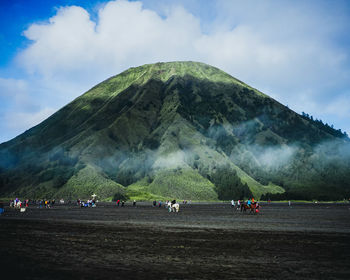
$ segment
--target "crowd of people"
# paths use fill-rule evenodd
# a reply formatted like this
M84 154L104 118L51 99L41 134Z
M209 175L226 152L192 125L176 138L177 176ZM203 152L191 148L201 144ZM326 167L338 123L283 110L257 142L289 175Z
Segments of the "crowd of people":
M38 205L39 208L49 208L53 207L55 203L55 199L49 200L45 199L37 200L32 200L26 199L22 201L18 198L11 200L9 205L10 207L21 208L25 208L29 207L29 204Z
M236 205L236 204L234 200L231 200L231 207L236 209L237 210L244 211L248 209L254 210L254 212L258 213L260 208L260 205L258 201L257 202L254 198L250 198L246 201L242 200L237 200L237 208Z
M84 200L77 199L77 205L81 207L92 207L92 208L96 207L96 201L93 199L89 199L86 201L82 201Z
M52 208L55 204L55 199L49 200L45 199L37 200L32 200L30 201L27 199L23 201L17 198L10 201L10 206L17 208L25 208L29 206L29 203L36 205L38 205L38 208ZM240 199L236 201L232 199L231 202L231 207L237 210L244 211L250 208L251 212L259 213L260 203L253 198L250 198L245 201ZM173 206L178 204L175 199L171 201L167 200L163 203L162 199L158 201L153 199L152 206L161 208L162 207L169 209L175 208ZM78 199L76 201L76 205L82 207L96 207L95 195L94 199L89 199L85 201ZM117 207L124 207L126 202L123 200L119 199L115 202ZM188 201L183 199L182 204L190 204L191 200ZM132 200L132 206L136 208L136 200ZM65 204L63 198L59 200L59 204ZM4 207L0 207L0 215L4 211ZM289 207L291 204L289 201Z

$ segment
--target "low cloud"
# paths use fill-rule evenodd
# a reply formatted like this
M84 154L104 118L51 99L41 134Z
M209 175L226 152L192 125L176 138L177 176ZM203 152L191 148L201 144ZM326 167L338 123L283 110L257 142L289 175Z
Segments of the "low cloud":
M293 146L282 145L284 146L270 147L265 147L253 146L248 148L249 152L250 150L258 160L260 164L264 167L271 168L279 168L286 165L289 165L292 161L298 150L298 148Z
M180 150L177 151L163 156L161 156L161 155L157 157L153 165L154 170L155 169L170 169L180 167L182 167L187 164L185 163L186 155L184 151Z

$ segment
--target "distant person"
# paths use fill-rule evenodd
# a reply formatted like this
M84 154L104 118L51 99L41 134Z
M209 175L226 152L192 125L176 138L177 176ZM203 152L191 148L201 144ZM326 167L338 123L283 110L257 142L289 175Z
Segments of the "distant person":
M0 214L1 216L4 211L4 206L2 202L0 202Z
M291 201L289 199L288 204L290 208L291 205Z
M119 198L116 203L117 205L118 208L120 204L120 202Z
M241 203L239 199L237 202L237 210L241 209L240 208L240 205Z
M162 206L162 201L159 201L159 206L158 204L159 208Z
M125 207L124 206L125 201L122 201L122 203L121 207Z
M255 210L256 213L259 213L260 209L260 205L258 201L256 201Z
M133 200L133 207L136 207L136 200Z
M155 199L153 202L153 207L156 207L156 203L157 203Z
M235 206L235 201L233 200L231 200L231 207L234 208Z

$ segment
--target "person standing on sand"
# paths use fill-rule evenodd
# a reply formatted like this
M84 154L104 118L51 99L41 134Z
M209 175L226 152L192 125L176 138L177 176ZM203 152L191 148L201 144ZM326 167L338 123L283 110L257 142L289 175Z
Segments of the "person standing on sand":
M255 209L255 213L259 213L260 209L259 201L256 201Z
M2 202L0 202L0 216L4 211L4 206Z

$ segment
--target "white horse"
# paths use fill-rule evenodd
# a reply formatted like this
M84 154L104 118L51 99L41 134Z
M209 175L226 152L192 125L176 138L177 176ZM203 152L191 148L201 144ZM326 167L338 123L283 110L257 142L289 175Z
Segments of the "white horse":
M168 211L171 212L179 212L179 205L178 203L172 204L170 203L172 202L168 202L167 205Z
M179 205L180 204L176 203L172 205L171 206L172 212L179 212Z
M16 201L18 202L14 201L13 207L17 209L20 209L21 207L22 202L20 200Z

